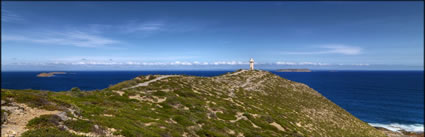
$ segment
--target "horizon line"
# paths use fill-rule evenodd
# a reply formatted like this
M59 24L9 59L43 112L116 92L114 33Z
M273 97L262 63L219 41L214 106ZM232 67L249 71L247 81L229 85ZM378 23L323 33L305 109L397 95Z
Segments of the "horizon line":
M109 70L1 70L1 72L62 72L81 71L85 71L89 72L92 71L235 71L240 69L156 69L136 70L115 70L111 69ZM353 69L310 69L308 70L315 71L424 71L424 69L393 69L395 70L387 69L372 69L368 70L364 69L357 69L359 70ZM254 69L256 70L275 71L280 70L278 69ZM250 70L248 69L242 69L245 70ZM300 68L295 68L298 69L302 69ZM292 69L294 68L289 68Z

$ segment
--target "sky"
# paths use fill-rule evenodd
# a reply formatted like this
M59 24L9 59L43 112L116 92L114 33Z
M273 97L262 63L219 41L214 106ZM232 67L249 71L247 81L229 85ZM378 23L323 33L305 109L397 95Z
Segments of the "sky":
M423 70L424 56L424 1L394 2L345 2L341 1L327 2L278 2L274 1L264 2L118 2L67 2L63 1L51 2L8 2L2 1L1 18L1 71L37 70L196 70L249 69L249 59L254 58L256 68L268 70L290 68L307 68L315 70Z

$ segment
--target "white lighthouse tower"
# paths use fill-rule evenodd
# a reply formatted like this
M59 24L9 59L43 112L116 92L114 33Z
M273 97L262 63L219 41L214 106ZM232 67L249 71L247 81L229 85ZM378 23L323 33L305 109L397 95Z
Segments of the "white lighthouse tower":
M254 61L252 57L249 62L250 62L250 70L254 70Z

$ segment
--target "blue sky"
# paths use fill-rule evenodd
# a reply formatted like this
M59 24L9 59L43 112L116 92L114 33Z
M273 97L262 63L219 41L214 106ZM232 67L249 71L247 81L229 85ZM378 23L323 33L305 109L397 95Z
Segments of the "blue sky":
M148 70L171 69L229 69L248 68L248 61L251 57L255 59L257 68L262 69L294 68L364 70L423 70L424 16L423 2L231 2L6 2L2 1L2 42L2 71L13 70Z

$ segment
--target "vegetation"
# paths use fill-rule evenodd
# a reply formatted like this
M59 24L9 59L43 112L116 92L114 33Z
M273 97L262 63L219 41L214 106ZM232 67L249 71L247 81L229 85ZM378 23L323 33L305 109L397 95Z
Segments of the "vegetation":
M22 134L22 137L84 137L82 136L76 135L68 132L64 130L61 130L57 128L38 128L40 129L36 129L30 130Z
M52 127L54 128L59 125L60 119L57 115L40 115L42 116L33 119L28 122L27 127L28 128L39 128Z
M22 134L22 137L70 137L82 137L77 135L68 132L68 131L59 128L60 122L62 122L59 116L55 115L40 115L42 116L30 120L26 126L29 130Z
M94 125L91 122L83 120L68 120L64 122L65 125L71 129L75 131L78 131L87 133L92 131Z
M384 136L383 134L330 101L316 91L303 84L294 82L280 77L265 71L248 71L240 70L236 72L214 77L177 76L165 78L141 87L133 88L129 87L154 79L158 75L141 76L134 79L122 82L102 90L81 92L78 88L74 88L69 92L53 92L33 90L14 90L2 89L1 93L2 101L10 102L23 103L33 107L49 110L59 110L67 113L68 120L62 121L55 115L44 115L30 120L27 126L28 130L21 136L78 136L67 130L59 127L63 126L80 133L91 133L105 136L109 130L113 135L134 136L180 136L184 135L191 136L197 135L202 137L213 136L236 136L240 135L249 136Z

